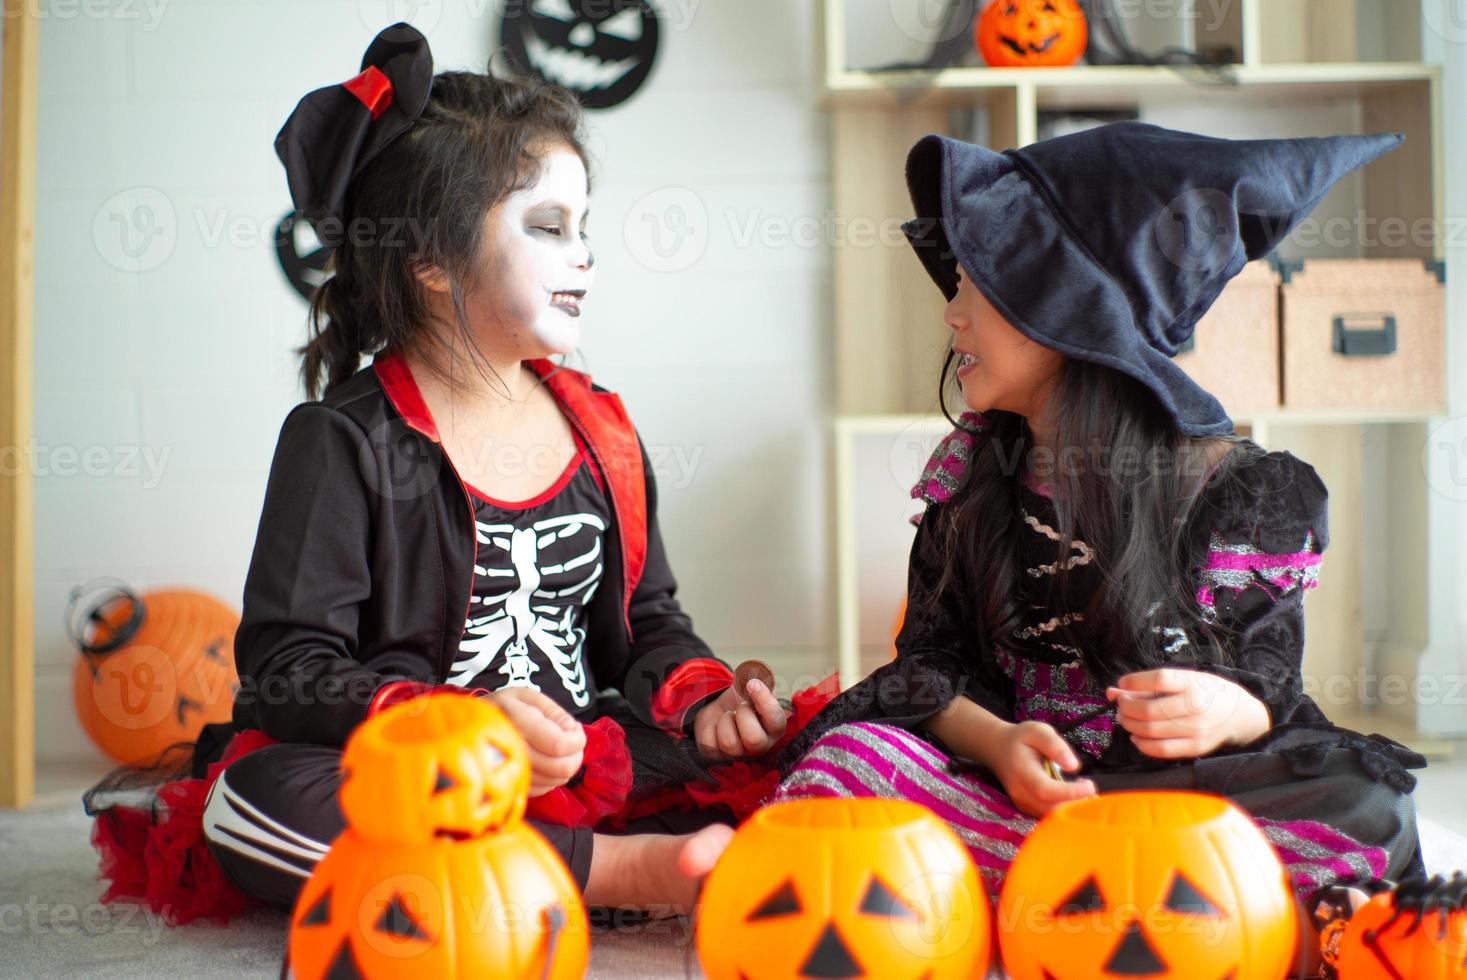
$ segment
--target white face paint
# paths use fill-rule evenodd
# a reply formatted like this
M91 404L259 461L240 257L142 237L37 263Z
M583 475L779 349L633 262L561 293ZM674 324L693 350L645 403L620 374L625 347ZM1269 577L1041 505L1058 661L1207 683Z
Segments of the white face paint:
M587 173L579 156L563 143L540 154L541 169L534 185L514 193L484 217L484 245L479 266L479 287L466 302L470 325L484 350L521 361L574 352L580 341L579 315L594 278L591 255L584 234L587 217Z

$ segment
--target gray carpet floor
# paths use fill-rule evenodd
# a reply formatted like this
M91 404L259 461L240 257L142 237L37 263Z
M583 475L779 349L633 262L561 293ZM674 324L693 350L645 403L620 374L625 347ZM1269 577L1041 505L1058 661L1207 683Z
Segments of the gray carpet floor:
M262 911L234 921L226 928L198 922L174 929L141 907L127 903L100 905L95 855L89 843L90 821L76 802L43 804L23 811L0 811L0 978L106 978L110 980L158 980L175 977L193 980L252 980L279 977L286 921L284 912ZM692 943L689 920L675 919L594 934L589 976L616 980L701 977L694 958L684 958Z
M139 907L128 904L100 905L95 856L88 842L90 823L77 803L56 801L22 811L0 812L0 978L60 977L156 980L167 977L240 980L278 977L285 926L284 913L260 912L223 928L201 923L173 929ZM702 976L688 952L691 941L688 920L672 920L618 932L599 932L593 937L590 977L611 980L651 980ZM1430 871L1467 867L1467 840L1425 816L1420 820L1423 848Z

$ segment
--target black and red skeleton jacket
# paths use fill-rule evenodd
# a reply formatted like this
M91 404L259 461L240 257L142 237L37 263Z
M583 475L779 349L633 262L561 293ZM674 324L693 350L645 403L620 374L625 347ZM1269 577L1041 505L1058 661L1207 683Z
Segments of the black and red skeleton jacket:
M450 461L403 358L385 352L318 402L298 404L284 420L270 471L233 650L240 680L231 723L205 732L198 747L207 756L238 730L256 728L278 741L341 745L366 715L374 693L394 679L443 684L459 648L473 588L476 535L470 494ZM692 710L733 683L730 667L712 654L681 607L656 520L657 490L647 455L618 395L593 384L584 374L539 360L532 363L585 445L613 514L605 539L608 574L587 607L586 658L599 689L618 689L641 719L671 732L688 735Z

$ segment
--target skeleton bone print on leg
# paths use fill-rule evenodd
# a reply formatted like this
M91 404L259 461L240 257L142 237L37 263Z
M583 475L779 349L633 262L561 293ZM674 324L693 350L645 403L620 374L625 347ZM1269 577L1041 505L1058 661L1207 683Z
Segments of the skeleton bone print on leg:
M585 708L593 698L583 652L586 633L579 616L594 595L604 570L602 543L607 524L600 516L586 512L540 519L522 528L508 523L475 521L479 548L475 569L476 583L487 583L487 589L476 586L457 659L447 681L465 687L493 667L495 674L481 684L491 688L522 686L541 690L555 698L557 691L544 689L547 681L562 688L575 708ZM557 677L537 676L548 663ZM502 516L504 511L490 507L489 512Z

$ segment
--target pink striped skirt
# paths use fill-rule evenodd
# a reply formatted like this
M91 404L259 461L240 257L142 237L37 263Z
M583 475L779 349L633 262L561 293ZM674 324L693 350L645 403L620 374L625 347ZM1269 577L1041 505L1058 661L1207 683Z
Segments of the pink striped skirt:
M1312 779L1283 778L1277 757L1261 755L1230 762L1228 796L1251 815L1278 852L1301 898L1323 886L1400 874L1416 846L1415 821L1409 798L1352 770L1345 760ZM905 729L881 723L857 722L839 725L820 737L781 783L769 802L820 796L897 798L922 803L949 824L968 848L992 896L997 895L1008 867L1036 820L1020 812L1002 789L966 772L949 772L950 757L930 742ZM1144 788L1140 785L1108 786L1103 773L1096 776L1099 789ZM1155 788L1181 788L1174 777L1156 780ZM1233 778L1250 764L1255 771L1250 778ZM1266 770L1281 778L1258 780Z

